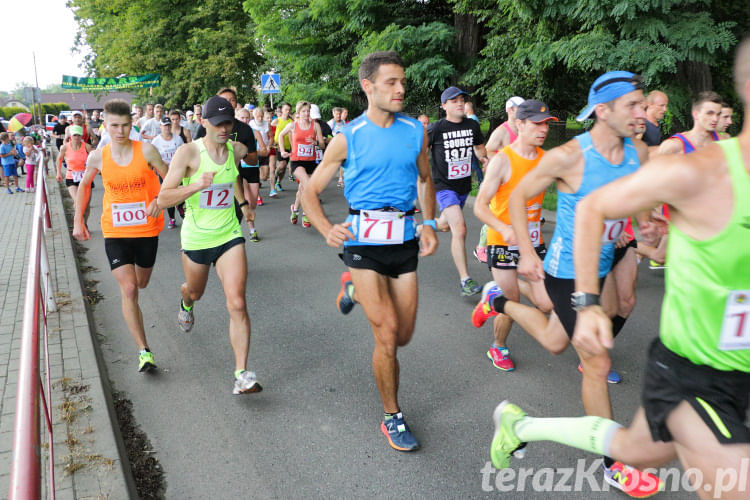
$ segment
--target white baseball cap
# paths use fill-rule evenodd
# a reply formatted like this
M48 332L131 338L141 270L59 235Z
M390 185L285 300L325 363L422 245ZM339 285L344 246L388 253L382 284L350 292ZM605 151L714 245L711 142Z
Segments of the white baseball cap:
M517 107L525 101L524 99L518 96L514 96L512 97L506 101L506 105L505 106L506 112L512 108Z
M319 107L315 104L311 104L310 109L310 118L313 119L320 119L322 118L321 113Z

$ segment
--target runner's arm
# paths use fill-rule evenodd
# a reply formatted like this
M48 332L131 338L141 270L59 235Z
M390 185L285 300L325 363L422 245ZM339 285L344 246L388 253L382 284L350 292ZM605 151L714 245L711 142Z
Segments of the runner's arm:
M683 148L682 143L679 139L675 138L669 138L662 142L658 149L658 155L673 154L683 153Z
M290 144L291 142L291 134L294 126L294 122L291 122L283 129L279 135L278 140L278 148L283 157L284 153L285 154L289 155L290 152L285 151L285 139L286 135L290 135Z
M507 132L502 125L496 128L491 134L489 138L486 143L486 150L489 158L491 159L500 150L502 146L506 141Z
M62 164L65 154L67 146L67 144L64 144L60 150L57 159L57 168L56 179L59 183L62 179L62 176L61 172L62 168Z
M193 143L180 146L177 150L170 163L170 167L163 181L161 189L157 199L158 207L163 208L175 206L181 203L194 194L208 187L212 182L215 172L204 172L198 180L186 186L181 186L182 179L188 176L189 167L193 167L197 170L200 165L200 156L197 148Z
M480 144L473 147L475 155L482 165L482 166L486 168L488 164L489 158L484 144Z
M638 223L640 233L644 243L650 246L657 246L662 234L660 228L663 224L654 223L651 215L654 210L648 210L637 213L634 217ZM649 161L651 154L650 148L641 140L634 139L634 143L637 148L640 164L644 165Z
M73 238L80 240L89 240L91 237L85 222L84 217L89 205L91 192L91 183L101 168L102 157L100 151L94 151L87 159L84 175L78 186L74 217Z
M158 150L152 145L148 143L142 143L142 152L149 165L158 172L162 179L166 177L168 170L168 166L164 162Z
M321 149L325 149L326 145L325 140L323 136L321 127L320 126L317 122L314 122L316 136L317 146Z
M513 244L510 237L513 233L512 227L500 221L491 211L489 207L491 201L501 185L507 182L510 175L510 163L507 155L501 153L494 156L488 164L484 179L480 186L475 202L473 211L476 217L482 222L494 230L501 234L508 244Z
M311 222L315 227L326 239L328 246L339 247L348 239L355 240L354 234L348 229L352 223L332 224L324 212L320 204L319 196L343 164L347 157L347 143L344 134L338 134L325 151L323 159L315 170L302 193L302 206ZM280 137L280 144L283 138Z
M429 159L429 138L426 130L423 131L423 146L417 159L418 173L418 187L417 191L423 214L423 220L429 220L434 219L436 198L435 191ZM423 225L420 240L421 245L420 256L426 256L434 254L438 246L438 240L434 230L431 226L427 226Z
M259 149L255 152L260 154L260 156L266 156L269 154L268 145L263 141L262 136L259 131L253 129L255 139Z

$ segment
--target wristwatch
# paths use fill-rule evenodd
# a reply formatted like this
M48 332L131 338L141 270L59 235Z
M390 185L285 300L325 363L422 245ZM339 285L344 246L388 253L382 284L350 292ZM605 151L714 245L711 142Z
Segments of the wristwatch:
M239 204L238 206L241 208L247 205L249 205L249 201L247 200L245 200L245 201Z
M423 220L423 225L431 227L434 231L438 231L436 229L436 222L434 219L430 219L428 220Z
M588 293L584 292L575 292L571 294L571 303L572 309L576 311L580 311L587 307L595 305L600 305L600 296L597 294Z

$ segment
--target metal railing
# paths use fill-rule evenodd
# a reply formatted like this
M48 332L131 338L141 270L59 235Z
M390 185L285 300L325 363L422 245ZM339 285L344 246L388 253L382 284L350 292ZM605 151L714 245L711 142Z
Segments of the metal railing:
M45 177L47 155L45 151L36 173L36 188L31 229L28 270L24 300L23 318L13 442L9 495L10 500L41 499L41 464L40 405L43 409L48 433L49 476L48 495L54 500L55 495L53 434L51 416L51 394L47 318L48 313L57 310L50 279L49 265L44 234L51 227L51 222ZM43 323L46 390L41 378L39 345L40 319Z

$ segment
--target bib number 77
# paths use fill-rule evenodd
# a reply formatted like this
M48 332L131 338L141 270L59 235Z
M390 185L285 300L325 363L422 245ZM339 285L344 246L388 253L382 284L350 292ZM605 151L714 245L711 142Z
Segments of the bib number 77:
M730 350L750 349L750 290L730 291L725 307L718 349L725 351Z

